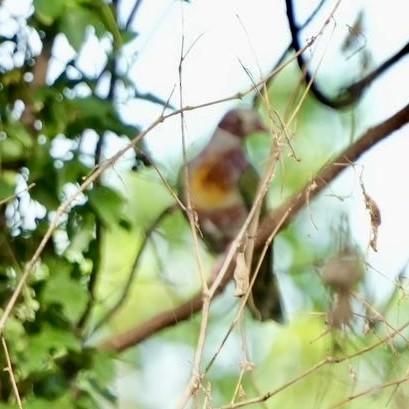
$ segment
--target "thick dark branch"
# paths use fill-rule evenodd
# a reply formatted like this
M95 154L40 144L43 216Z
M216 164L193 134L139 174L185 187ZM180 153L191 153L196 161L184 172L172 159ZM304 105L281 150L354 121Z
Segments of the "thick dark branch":
M142 0L136 0L125 25L125 28L127 31L134 20L134 19L138 11L138 10L142 3Z
M277 225L285 217L284 223L281 224L279 230L283 229L312 198L316 196L341 172L356 161L360 156L389 135L409 122L409 104L380 124L370 129L360 138L337 157L327 166L319 172L313 180L304 187L300 193L294 195L278 208L270 212L268 216L264 218L260 226L256 242L256 247L261 248L269 237L274 231ZM98 348L112 350L120 352L146 339L155 333L189 318L202 307L202 296L198 294L178 307L161 313L142 324L128 331L113 337L100 344ZM230 279L231 275L227 274L219 290L220 293Z
M360 97L368 86L378 77L391 67L402 58L409 53L409 41L403 48L393 55L383 63L377 68L357 82L350 85L345 89L344 95L346 95L345 101L352 100L355 96L355 99Z
M199 293L179 306L161 313L141 324L121 334L112 337L99 345L99 349L110 350L121 352L143 341L159 331L189 319L202 308L203 304L202 294ZM232 272L229 271L222 280L216 294L220 294L224 289L232 277Z
M280 230L284 229L294 218L297 214L299 210L303 208L307 202L319 194L338 174L351 165L376 144L403 126L409 123L409 104L402 109L380 124L370 129L363 135L320 171L311 182L306 185L301 191L291 197L278 208L271 211L267 217L261 223L256 242L256 246L262 246L269 236L274 230L276 225L280 222ZM282 221L286 214L288 215L283 223ZM291 209L290 213L287 209Z
M308 69L308 62L305 58L303 53L297 54L297 62L300 69L304 74L305 82L310 85L310 89L312 93L318 101L325 105L335 109L345 108L357 102L362 97L363 93L371 84L375 80L404 56L409 53L409 42L399 51L362 79L344 88L343 92L339 96L332 98L325 95L318 86ZM294 7L293 0L286 0L287 15L292 41L291 45L296 53L302 48L299 37L299 32L304 27L299 27L295 20Z
M314 18L320 10L325 3L326 0L321 0L314 10L302 25L299 30L301 30L307 26ZM279 66L283 63L287 55L292 48L292 43L290 43L283 52L279 58L269 72L275 72ZM259 92L255 93L253 101L253 106L255 108L260 101L260 95L261 91L264 87L268 88L271 83L275 78L275 76L271 76L266 83L259 87Z

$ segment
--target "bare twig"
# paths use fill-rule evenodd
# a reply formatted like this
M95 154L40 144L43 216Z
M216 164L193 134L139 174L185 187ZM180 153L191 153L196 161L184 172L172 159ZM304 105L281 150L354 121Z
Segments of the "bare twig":
M142 0L136 0L129 15L125 25L125 30L128 30L134 19L142 3Z
M386 382L370 387L367 389L354 395L349 396L348 398L344 399L333 405L328 408L331 409L335 409L340 407L356 399L366 395L375 393L392 386L396 386L397 387L403 383L407 382L409 379L409 375L404 376L404 377Z
M301 30L305 28L315 17L321 9L324 4L325 4L326 0L321 0L316 7L312 12L310 15L300 27L299 29ZM271 70L272 72L282 65L286 56L292 48L292 43L290 43L283 52L276 62ZM258 104L260 100L259 96L262 95L259 93L254 95L253 104L254 108ZM270 77L265 83L264 85L267 89L274 77Z
M133 263L131 267L130 272L126 281L123 286L123 290L117 301L115 303L98 321L93 328L93 332L97 331L102 325L106 324L109 319L117 312L126 300L128 296L131 289L132 284L136 277L137 269L145 248L148 243L150 238L152 234L159 225L167 215L171 214L175 209L175 207L171 206L163 210L155 220L151 224L146 230L144 234L144 238L142 244L138 250Z
M238 402L231 404L223 405L217 409L233 409L252 405L253 404L267 401L269 399L273 396L286 389L299 381L304 379L324 366L335 361L329 357L322 360L296 377L287 382L278 388L275 389L255 398L248 399Z
M283 228L289 224L298 212L305 204L305 197L308 196L310 200L315 197L339 174L350 166L355 161L359 159L362 155L379 142L408 123L409 123L409 104L400 110L381 123L369 129L354 143L342 152L318 173L311 182L302 189L301 194L297 193L285 201L279 208L272 210L266 218L262 221L257 238L257 242L263 243L269 235L272 228L287 210L289 206L292 206L292 211L285 223L284 222ZM310 186L314 187L313 191Z
M283 390L286 389L320 369L320 368L329 364L337 364L354 358L362 355L384 344L399 334L406 328L409 326L409 321L408 321L400 327L373 344L354 353L339 358L331 357L327 357L302 373L279 387L263 394L257 397L245 400L232 404L223 405L217 409L234 409L251 405L257 403L264 402L277 394ZM385 383L380 386L374 387L369 390L353 396L352 398L354 399L361 396L369 391L373 391L376 387L382 389L382 385L386 387L394 385L398 385L408 379L408 376L401 379ZM343 401L334 407L338 407L347 401Z
M20 191L3 199L0 200L0 206L13 200L19 196L21 194L28 191L34 187L35 185L35 183L31 183L31 184L27 186L27 187Z
M187 164L187 154L185 134L185 130L184 111L182 110L180 114L182 144L183 152L183 181L186 193L186 212L192 235L195 257L199 272L202 288L203 303L201 320L197 344L195 351L192 369L191 377L177 407L183 409L189 400L196 392L200 386L201 382L201 364L208 324L210 304L211 299L209 295L209 289L207 284L200 252L200 242L198 236L198 226L196 212L193 206L190 192L189 175L189 170ZM178 68L179 78L179 99L180 107L183 107L183 87L182 83L183 75L183 64L186 57L184 45L185 40L184 31L184 22L183 9L181 9L182 21L181 54ZM186 53L190 51L190 47Z
M23 409L23 408L19 393L14 374L10 357L7 346L7 344L4 337L2 335L1 339L4 352L6 359L7 366L6 371L8 372L13 390L19 409Z

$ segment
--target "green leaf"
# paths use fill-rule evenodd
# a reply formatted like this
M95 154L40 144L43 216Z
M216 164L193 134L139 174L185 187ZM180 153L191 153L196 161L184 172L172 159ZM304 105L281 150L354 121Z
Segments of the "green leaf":
M16 182L16 173L11 171L7 172L3 171L3 172L0 176L0 202L14 194L15 190Z
M66 100L64 104L64 111L69 112L68 124L65 132L68 137L73 137L78 135L85 129L91 129L100 134L108 130L116 133L119 135L123 134L129 137L134 137L138 131L136 127L123 124L113 105L109 101L103 100L94 96L83 98L78 98L71 100Z
M63 12L65 8L65 0L34 0L35 14L39 21L45 25L50 26L60 17Z
M114 49L118 49L122 44L122 38L114 15L111 7L103 1L99 0L90 0L90 3L98 16L100 21L104 22L104 29L108 30L112 35L114 39ZM96 26L95 25L96 33L100 38L106 31L101 31L100 27Z
M61 305L64 312L67 317L71 322L75 322L81 314L85 306L88 299L88 293L83 282L74 280L71 276L72 265L67 261L63 259L55 259L46 261L50 271L50 275L41 294L41 302L46 304L55 303Z
M88 191L88 196L90 205L94 210L98 216L105 224L110 225L118 224L123 219L122 215L122 211L124 199L119 193L112 189L101 185L96 185L92 190Z
M0 156L1 160L5 162L15 160L23 157L27 154L28 150L32 148L33 144L33 140L25 128L20 122L11 121L6 124L5 131L7 136L0 141Z
M97 35L100 36L106 32L106 29L100 18L99 14L96 10L92 10L85 7L76 6L67 8L67 12L63 14L60 20L60 29L66 36L68 40L75 50L79 51L84 42L87 26L94 26Z
M60 182L62 186L69 182L76 183L74 182L82 183L85 176L90 172L90 168L78 160L78 158L74 158L74 159L64 162L64 166L61 169L59 173Z
M58 192L58 187L56 181L58 180L56 171L51 163L42 170L43 172L40 177L33 177L33 181L37 184L31 191L31 197L35 200L42 204L49 210L56 209L60 204Z
M68 258L72 257L76 258L79 254L83 254L89 250L90 242L94 239L95 231L95 215L87 204L83 206L76 206L70 211L67 223L67 232L70 243L65 253Z

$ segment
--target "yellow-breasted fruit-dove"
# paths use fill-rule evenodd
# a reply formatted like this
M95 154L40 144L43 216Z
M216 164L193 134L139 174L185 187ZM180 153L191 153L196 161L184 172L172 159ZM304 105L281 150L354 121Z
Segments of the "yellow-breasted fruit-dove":
M252 109L235 109L230 111L222 118L209 142L199 154L187 164L190 197L192 206L198 217L198 222L205 241L212 252L222 253L237 235L248 215L256 194L260 178L257 172L246 157L245 141L247 136L258 131L267 131L259 115ZM281 322L283 312L276 277L273 272L273 260L271 247L266 254L252 289L253 315L262 320L273 319ZM250 272L254 272L261 250L254 250L253 261ZM186 201L186 190L182 180L182 200ZM261 211L261 218L266 210L264 202Z

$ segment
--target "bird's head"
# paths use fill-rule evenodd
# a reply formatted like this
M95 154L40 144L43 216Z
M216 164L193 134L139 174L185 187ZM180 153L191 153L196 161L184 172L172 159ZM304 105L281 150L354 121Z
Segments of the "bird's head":
M252 133L259 131L264 132L268 131L267 127L264 124L259 114L255 110L242 108L237 108L239 109L234 109L226 113L219 123L219 128L230 133L239 137L246 137Z

